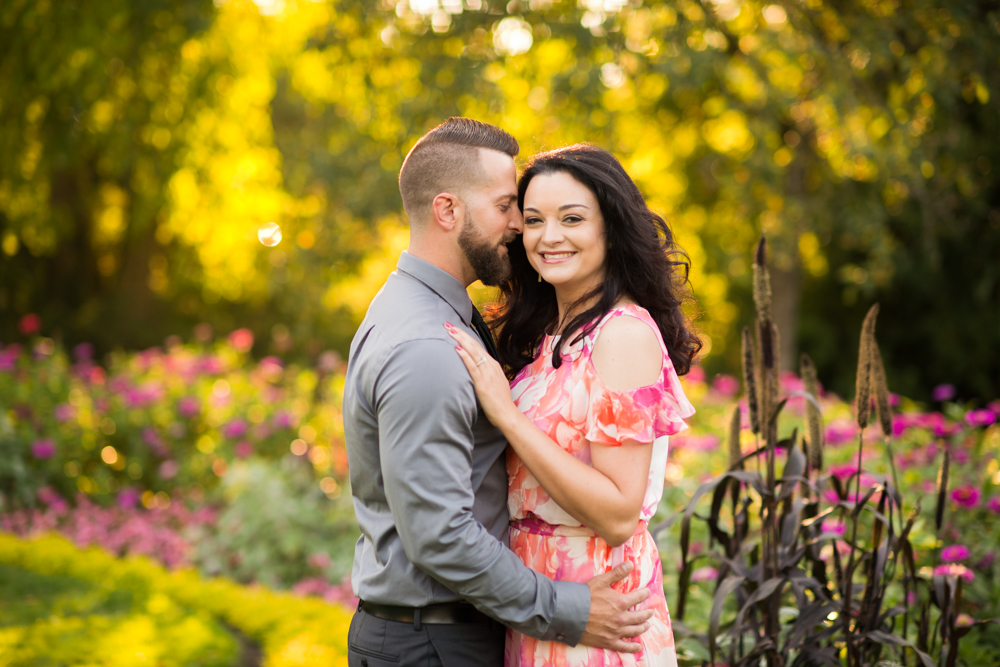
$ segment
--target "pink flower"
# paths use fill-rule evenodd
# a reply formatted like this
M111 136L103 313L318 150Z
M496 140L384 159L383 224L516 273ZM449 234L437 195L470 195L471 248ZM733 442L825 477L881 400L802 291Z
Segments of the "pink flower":
M189 419L200 413L201 409L201 405L197 398L189 396L183 397L178 401L177 408L181 416Z
M35 441L31 446L31 452L34 457L38 459L44 460L52 458L56 452L56 447L55 442L51 439L46 438Z
M705 382L705 374L703 369L699 366L692 366L684 379L688 382L697 383Z
M988 503L988 507L990 511L996 514L1000 514L1000 497L995 496L990 499Z
M686 449L696 451L714 451L718 446L720 441L719 437L713 434L699 434L695 435L682 435L674 436L672 440L675 449Z
M695 583L716 581L718 578L718 572L716 568L709 566L704 566L693 571L691 575L691 582Z
M978 504L980 496L980 491L971 485L967 484L956 488L952 491L951 496L952 501L961 508L968 509L975 508Z
M953 562L962 561L968 558L970 554L970 551L965 545L956 544L942 548L941 555L942 560L949 562Z
M309 555L307 558L307 562L311 568L312 567L319 569L323 569L330 565L332 561L331 557L326 552L318 552Z
M824 520L821 525L823 533L833 533L841 536L845 531L845 525L838 519L833 520Z
M976 409L978 410L973 410L966 414L966 421L972 426L986 426L992 424L997 420L997 416L992 410L986 409Z
M221 427L221 431L223 436L228 439L235 439L240 437L246 433L247 429L246 422L238 418L230 421Z
M829 424L825 432L825 444L833 446L852 441L856 435L857 431L856 425L852 422L844 420L839 420Z
M935 387L932 391L932 398L936 401L946 401L954 398L956 392L954 385L948 384L942 384Z
M974 618L970 615L964 612L959 614L956 618L955 623L956 627L964 628L973 626L976 622Z
M996 415L1000 418L1000 400L995 400L988 404L987 407L990 410Z
M971 583L975 577L973 572L968 568L962 565L952 563L937 566L933 571L934 575L953 576L960 577L968 583Z
M163 457L168 454L169 448L159 433L152 426L147 426L143 428L141 433L143 441L149 446L151 450L156 456Z
M75 407L68 403L61 403L56 406L53 412L55 420L59 423L64 423L71 420L75 417L76 411Z
M247 352L252 348L254 340L254 334L248 329L242 328L234 331L229 335L228 340L231 346L240 352Z
M41 321L40 316L34 313L30 313L23 316L19 321L19 331L24 335L30 335L38 333L41 327Z
M738 379L731 375L727 374L720 374L715 376L712 382L712 389L719 394L725 397L730 398L736 395L740 389L740 383Z
M118 506L126 510L129 509L135 508L139 501L141 495L139 491L132 487L124 487L117 495L116 499Z
M248 441L241 441L235 445L234 452L237 457L243 459L248 458L253 452L253 447Z
M179 471L179 464L173 460L166 460L158 467L158 476L162 479L167 480L171 479L177 475Z

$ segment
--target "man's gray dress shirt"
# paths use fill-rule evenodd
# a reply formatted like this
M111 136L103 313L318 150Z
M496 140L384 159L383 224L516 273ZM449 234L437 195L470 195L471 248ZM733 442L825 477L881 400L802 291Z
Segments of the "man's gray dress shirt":
M508 548L507 478L504 457L506 442L500 431L487 420L477 402L473 382L444 327L446 320L476 337L471 321L473 305L461 283L445 271L404 251L396 268L371 304L351 346L344 396L344 427L355 511L362 534L356 546L352 575L354 595L368 602L416 607L464 599L492 617L525 634L575 645L582 635L589 615L590 593L585 583L555 582L525 566Z

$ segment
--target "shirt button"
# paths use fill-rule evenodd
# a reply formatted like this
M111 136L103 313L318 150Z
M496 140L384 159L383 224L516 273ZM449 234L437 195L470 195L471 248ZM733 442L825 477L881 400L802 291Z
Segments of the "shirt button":
M368 664L366 659L362 659L361 662L361 667L368 667Z
M557 634L556 636L556 640L561 642L564 641L565 638L563 634Z

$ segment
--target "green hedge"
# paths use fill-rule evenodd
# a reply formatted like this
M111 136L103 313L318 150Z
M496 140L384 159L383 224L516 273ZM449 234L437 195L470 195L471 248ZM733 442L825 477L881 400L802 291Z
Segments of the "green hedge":
M232 635L221 626L224 622L262 646L265 666L347 665L347 632L352 612L317 599L298 597L257 586L244 586L222 579L206 579L191 569L171 572L145 558L118 559L96 548L81 550L62 537L50 536L27 540L0 533L0 590L20 600L0 612L0 666L61 664L118 666L229 665L235 661L239 648Z

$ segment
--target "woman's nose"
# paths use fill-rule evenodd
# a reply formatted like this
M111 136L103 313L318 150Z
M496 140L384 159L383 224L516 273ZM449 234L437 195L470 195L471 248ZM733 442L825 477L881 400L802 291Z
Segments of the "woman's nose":
M542 237L542 241L548 245L554 245L560 243L563 237L557 222L544 222Z

